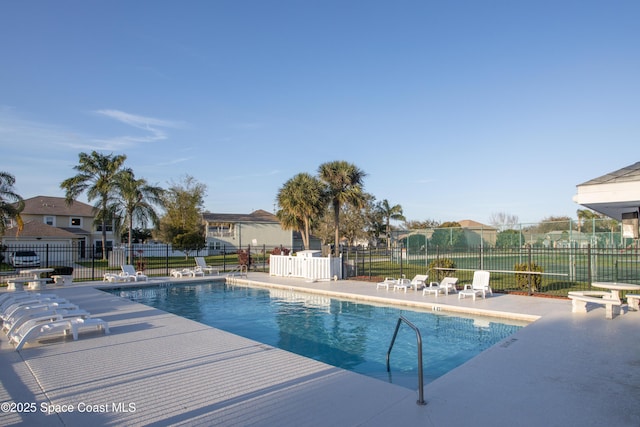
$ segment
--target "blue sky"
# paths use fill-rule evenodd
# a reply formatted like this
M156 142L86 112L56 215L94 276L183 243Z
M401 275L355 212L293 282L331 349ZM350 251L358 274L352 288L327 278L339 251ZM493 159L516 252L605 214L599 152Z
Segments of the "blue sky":
M407 219L449 221L467 219L488 223L493 212L515 215L523 222L537 222L549 216L576 216L576 185L638 161L637 155L640 132L640 1L512 1L309 1L72 1L1 2L0 9L0 169L16 176L16 190L25 198L41 195L63 196L59 182L74 175L79 152L124 153L137 176L164 187L188 174L209 187L204 207L211 212L247 213L258 208L273 211L277 190L300 171L315 174L319 165L331 160L348 160L366 172L365 191L403 207Z

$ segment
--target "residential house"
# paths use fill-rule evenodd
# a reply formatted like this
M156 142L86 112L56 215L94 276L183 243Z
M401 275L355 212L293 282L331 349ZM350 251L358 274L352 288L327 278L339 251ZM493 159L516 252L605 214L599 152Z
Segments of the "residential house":
M246 249L249 245L253 248L260 248L265 247L267 251L280 246L296 250L303 249L300 233L283 229L278 219L275 215L263 210L257 210L249 214L212 213L208 212L203 214L203 220L205 224L206 240L210 249L214 252L223 250L230 252L236 251L241 248ZM311 249L320 249L320 244L315 238Z
M494 227L471 220L460 220L459 223L464 233L468 246L479 246L484 245L495 246L496 243L498 230Z
M63 197L38 196L24 200L25 206L21 213L21 217L24 223L24 229L18 234L15 224L2 235L2 242L8 249L27 246L31 249L39 252L43 252L54 247L59 250L64 247L73 248L72 257L76 259L89 258L93 255L102 255L102 232L101 225L94 225L94 207L78 201L68 205ZM115 234L113 224L108 224L107 229L107 250L120 243L119 235Z

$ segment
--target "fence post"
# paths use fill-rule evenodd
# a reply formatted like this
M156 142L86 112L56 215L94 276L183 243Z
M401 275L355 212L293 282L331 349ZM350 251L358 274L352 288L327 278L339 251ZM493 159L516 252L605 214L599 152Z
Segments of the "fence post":
M589 288L590 289L591 289L592 279L592 273L591 250L591 246L590 242L587 246L587 277Z
M225 243L222 247L223 255L223 271L226 271L226 245Z
M532 266L533 268L532 261L532 254L531 245L527 245L529 271L532 271ZM532 279L532 274L528 274L528 295L531 296L532 294L532 287L531 283Z
M167 243L165 247L165 269L166 269L165 273L168 277L169 273L169 244Z

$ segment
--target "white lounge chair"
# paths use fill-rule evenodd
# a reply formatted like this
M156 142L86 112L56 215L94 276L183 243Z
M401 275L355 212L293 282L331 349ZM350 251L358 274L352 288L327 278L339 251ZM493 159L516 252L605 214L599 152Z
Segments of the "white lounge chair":
M105 273L103 276L103 281L108 282L126 282L134 280L134 278L128 275L121 273L115 274L117 273Z
M376 288L385 287L388 291L390 286L394 286L397 282L397 280L392 278L386 277L383 282L378 282Z
M51 294L50 296L45 296L29 298L21 299L17 300L12 303L8 304L0 313L0 320L5 321L8 317L13 312L20 307L43 303L60 302L67 302L67 300L59 297L55 295Z
M472 296L474 301L477 295L481 295L484 298L486 298L486 294L492 294L492 291L489 285L490 277L490 272L482 270L479 270L474 272L473 280L471 284L465 284L464 289L458 293L458 299L463 298L467 296Z
M410 280L405 278L400 278L402 279L398 279L394 285L393 290L404 290L405 294L407 291L407 289L411 287L411 282Z
M90 313L84 310L78 308L74 305L68 303L68 307L62 307L56 308L56 307L36 313L32 316L24 317L20 319L16 319L8 330L7 332L7 336L11 337L26 324L32 320L36 321L32 323L40 323L49 319L53 319L59 315L62 319L73 318L83 318L90 317Z
M456 285L458 278L450 277L445 277L439 282L432 282L423 289L423 296L429 294L433 293L437 298L438 294L439 294L444 292L447 296L449 293L449 291L457 292Z
M5 319L2 325L2 330L7 331L27 320L40 316L44 313L59 309L79 309L77 305L64 301L56 301L54 302L42 302L34 304L15 307L11 312L7 312Z
M0 313L2 313L11 305L22 300L25 300L37 298L48 298L56 297L56 294L47 293L43 294L35 292L19 291L21 292L15 292L7 293L0 295Z
M133 265L122 265L121 267L123 276L126 277L133 278L130 280L137 281L146 281L148 280L148 276L147 276L143 273L140 271L136 271Z
M16 345L16 351L18 351L27 343L49 335L57 335L61 333L66 336L71 330L70 322L62 319L62 316L57 315L55 316L48 316L45 318L37 318L29 320L13 333L9 337L10 342Z
M215 274L219 275L219 269L213 267L206 264L206 260L202 257L194 257L196 264L195 270L199 270L203 272L203 274Z
M16 345L16 351L18 351L28 342L32 342L46 336L63 334L64 335L72 334L74 340L77 340L79 331L86 328L95 328L103 330L105 334L109 333L108 323L99 318L81 317L76 317L66 318L62 315L56 315L48 318L32 319L21 326L15 333L10 336L10 341Z
M171 270L170 275L177 278L188 277L204 276L204 272L200 270L185 268L181 269L175 269Z

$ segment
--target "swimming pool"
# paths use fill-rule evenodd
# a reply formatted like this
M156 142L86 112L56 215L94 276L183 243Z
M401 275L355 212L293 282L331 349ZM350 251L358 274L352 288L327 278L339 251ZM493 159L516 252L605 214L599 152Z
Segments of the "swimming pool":
M419 328L423 342L424 382L428 383L465 362L496 343L511 335L524 326L524 322L508 324L502 319L474 317L457 317L444 314L398 308L337 299L295 291L261 288L213 282L167 286L113 289L110 293L184 317L200 322L213 327L345 369L414 389L417 384L417 349L415 332L404 324L400 329L391 354L391 373L386 372L386 356L399 316L403 316Z

